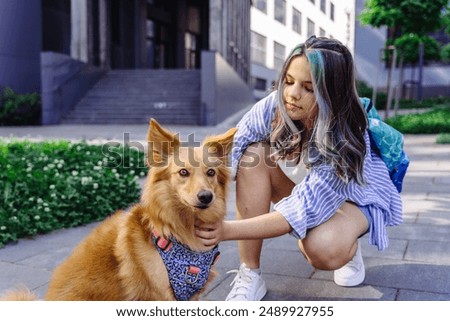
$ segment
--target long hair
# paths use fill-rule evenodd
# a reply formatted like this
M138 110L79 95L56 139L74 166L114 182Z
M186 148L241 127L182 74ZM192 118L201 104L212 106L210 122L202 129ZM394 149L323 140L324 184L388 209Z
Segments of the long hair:
M345 182L355 179L357 183L364 184L363 171L363 164L366 151L364 138L364 134L368 126L365 112L359 100L356 88L354 66L351 54L347 48L337 40L312 36L304 43L294 48L284 63L277 85L278 103L270 137L271 143L275 151L272 156L277 160L292 155L299 161L303 161L307 169L325 163L331 165L336 171L337 175ZM287 70L293 58L305 55L310 66L315 102L314 114L310 117L315 117L313 128L309 129L299 121L293 121L286 112L283 100L283 91L285 84Z

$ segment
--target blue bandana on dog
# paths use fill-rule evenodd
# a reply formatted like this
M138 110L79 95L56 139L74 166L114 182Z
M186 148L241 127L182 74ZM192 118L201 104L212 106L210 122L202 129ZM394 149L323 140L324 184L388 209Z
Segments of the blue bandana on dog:
M158 236L157 231L152 231L152 239L166 267L169 276L169 280L173 290L176 299L180 301L184 301L188 300L196 293L203 288L208 278L211 267L215 262L219 255L218 246L215 246L212 250L205 252L195 252L185 246L172 237L168 240L162 237Z

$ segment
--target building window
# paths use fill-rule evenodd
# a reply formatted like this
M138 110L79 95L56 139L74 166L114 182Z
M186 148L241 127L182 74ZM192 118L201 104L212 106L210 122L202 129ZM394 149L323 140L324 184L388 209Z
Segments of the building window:
M326 35L326 33L324 29L323 28L319 28L319 36L321 37L325 37Z
M286 47L276 42L274 42L274 69L278 71L281 71L283 66L286 54Z
M256 77L254 78L253 79L253 88L256 90L265 91L267 88L267 83L266 79Z
M301 28L302 16L301 12L294 8L293 7L292 25L292 29L299 34L301 34Z
M267 0L255 0L257 1L252 1L254 2L254 6L259 10L267 14Z
M275 20L276 20L283 24L286 24L286 5L285 0L276 0L275 3L275 11L274 15Z
M334 4L330 2L330 18L333 22L334 20Z
M324 13L326 13L326 0L321 0L320 5L320 10Z
M251 58L252 62L264 65L266 65L266 37L263 36L257 33L252 31L251 34Z
M307 37L309 37L313 35L315 35L315 23L311 20L308 18L307 21Z

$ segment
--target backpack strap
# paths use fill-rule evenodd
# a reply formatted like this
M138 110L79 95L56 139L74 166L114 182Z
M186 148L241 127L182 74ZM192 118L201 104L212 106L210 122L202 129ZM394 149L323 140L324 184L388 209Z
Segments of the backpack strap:
M368 105L364 108L366 108L366 112L369 113L373 106L372 100L369 100Z

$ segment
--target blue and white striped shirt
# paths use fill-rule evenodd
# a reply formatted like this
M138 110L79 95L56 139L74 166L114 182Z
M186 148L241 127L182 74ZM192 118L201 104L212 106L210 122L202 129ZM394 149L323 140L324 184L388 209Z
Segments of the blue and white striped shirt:
M369 243L377 246L380 251L388 247L388 238L386 226L402 224L402 203L399 193L390 179L386 165L374 152L368 152L364 161L364 176L367 184L363 186L359 185L353 180L346 184L337 176L335 171L330 165L322 164L311 169L303 181L295 186L291 194L274 205L274 209L282 214L293 228L293 234L300 239L304 238L308 230L323 223L336 213L345 201L350 201L359 206L368 206L369 211L372 218L369 228ZM233 177L235 177L241 156L249 145L255 142L266 141L270 134L272 121L274 117L277 103L277 93L273 93L256 103L237 125L238 130L234 138L234 145L232 155L232 161ZM368 133L364 135L367 151L371 151Z

